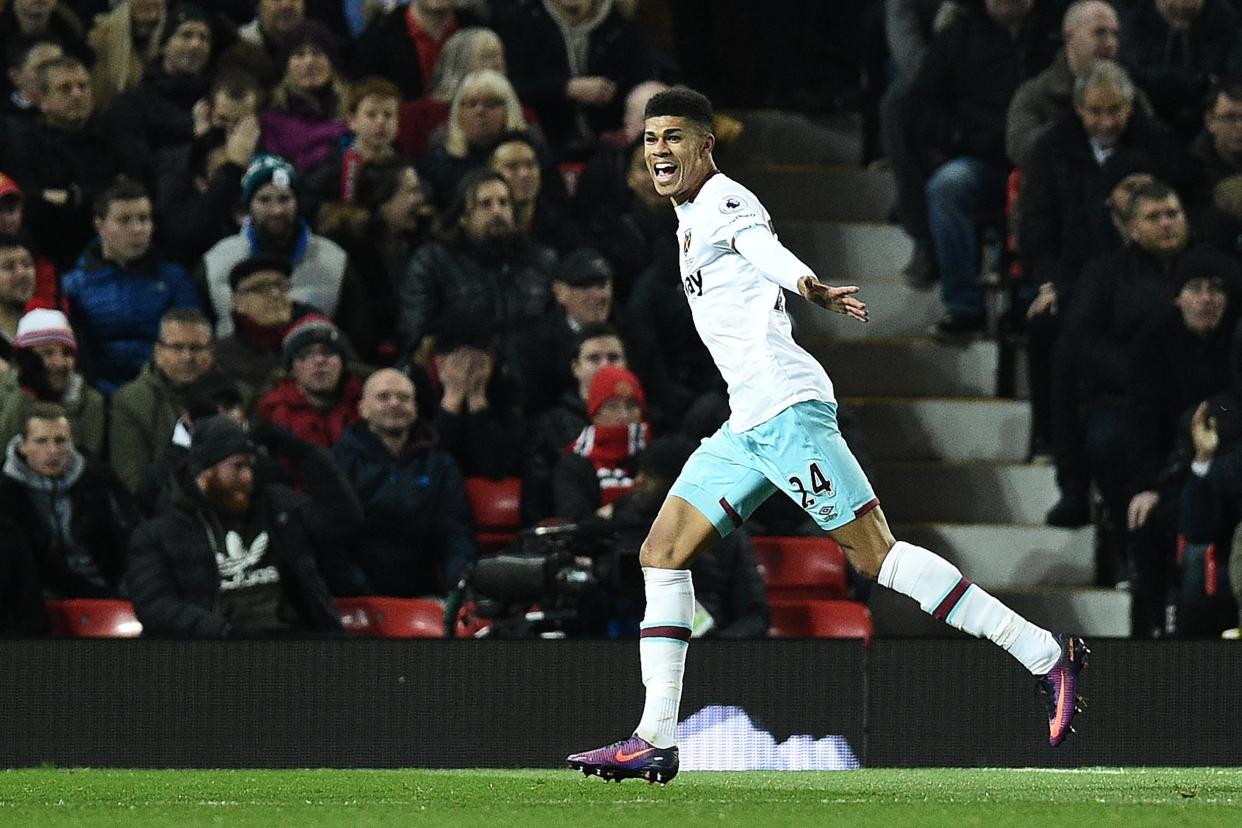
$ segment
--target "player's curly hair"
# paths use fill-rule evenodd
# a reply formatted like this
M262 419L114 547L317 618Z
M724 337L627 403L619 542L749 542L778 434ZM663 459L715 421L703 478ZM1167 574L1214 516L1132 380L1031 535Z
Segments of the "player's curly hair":
M676 86L656 94L649 99L644 110L644 119L655 117L668 116L687 118L703 127L706 131L711 132L713 128L713 108L709 99L703 94L684 86Z

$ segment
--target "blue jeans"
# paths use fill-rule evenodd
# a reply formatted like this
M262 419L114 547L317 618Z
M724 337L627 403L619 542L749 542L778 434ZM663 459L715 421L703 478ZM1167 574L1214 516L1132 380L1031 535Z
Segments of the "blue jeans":
M1007 172L996 165L978 158L963 156L954 159L937 168L925 186L929 226L942 286L942 298L947 312L954 316L982 318L984 312L984 296L980 273L980 254L977 228L978 216L982 210L996 209L1003 205Z

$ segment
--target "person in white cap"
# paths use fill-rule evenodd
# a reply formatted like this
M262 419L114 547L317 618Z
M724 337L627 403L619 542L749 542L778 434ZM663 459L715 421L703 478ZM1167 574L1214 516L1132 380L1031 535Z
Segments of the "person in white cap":
M102 453L106 434L105 404L101 394L84 381L77 369L78 340L62 311L40 308L29 311L19 321L13 344L13 360L7 371L0 375L0 446L20 432L28 411L37 402L58 403L65 410L78 446L95 455Z

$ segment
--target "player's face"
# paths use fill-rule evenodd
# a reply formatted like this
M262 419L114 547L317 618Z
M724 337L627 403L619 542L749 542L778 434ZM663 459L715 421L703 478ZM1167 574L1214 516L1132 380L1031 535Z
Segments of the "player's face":
M714 168L711 154L715 138L689 119L676 116L658 116L646 120L644 128L644 156L647 168L657 191L661 196L671 198L677 203L683 203L694 193Z

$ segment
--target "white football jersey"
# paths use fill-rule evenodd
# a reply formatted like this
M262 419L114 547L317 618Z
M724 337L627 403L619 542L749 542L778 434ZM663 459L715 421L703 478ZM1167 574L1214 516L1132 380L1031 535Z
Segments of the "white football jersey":
M728 386L731 428L739 432L764 422L792 404L805 400L835 401L832 383L821 365L794 341L781 287L736 251L733 241L740 232L757 227L772 233L769 214L750 191L718 171L706 181L695 198L675 207L679 222L677 233L682 281L696 328Z

